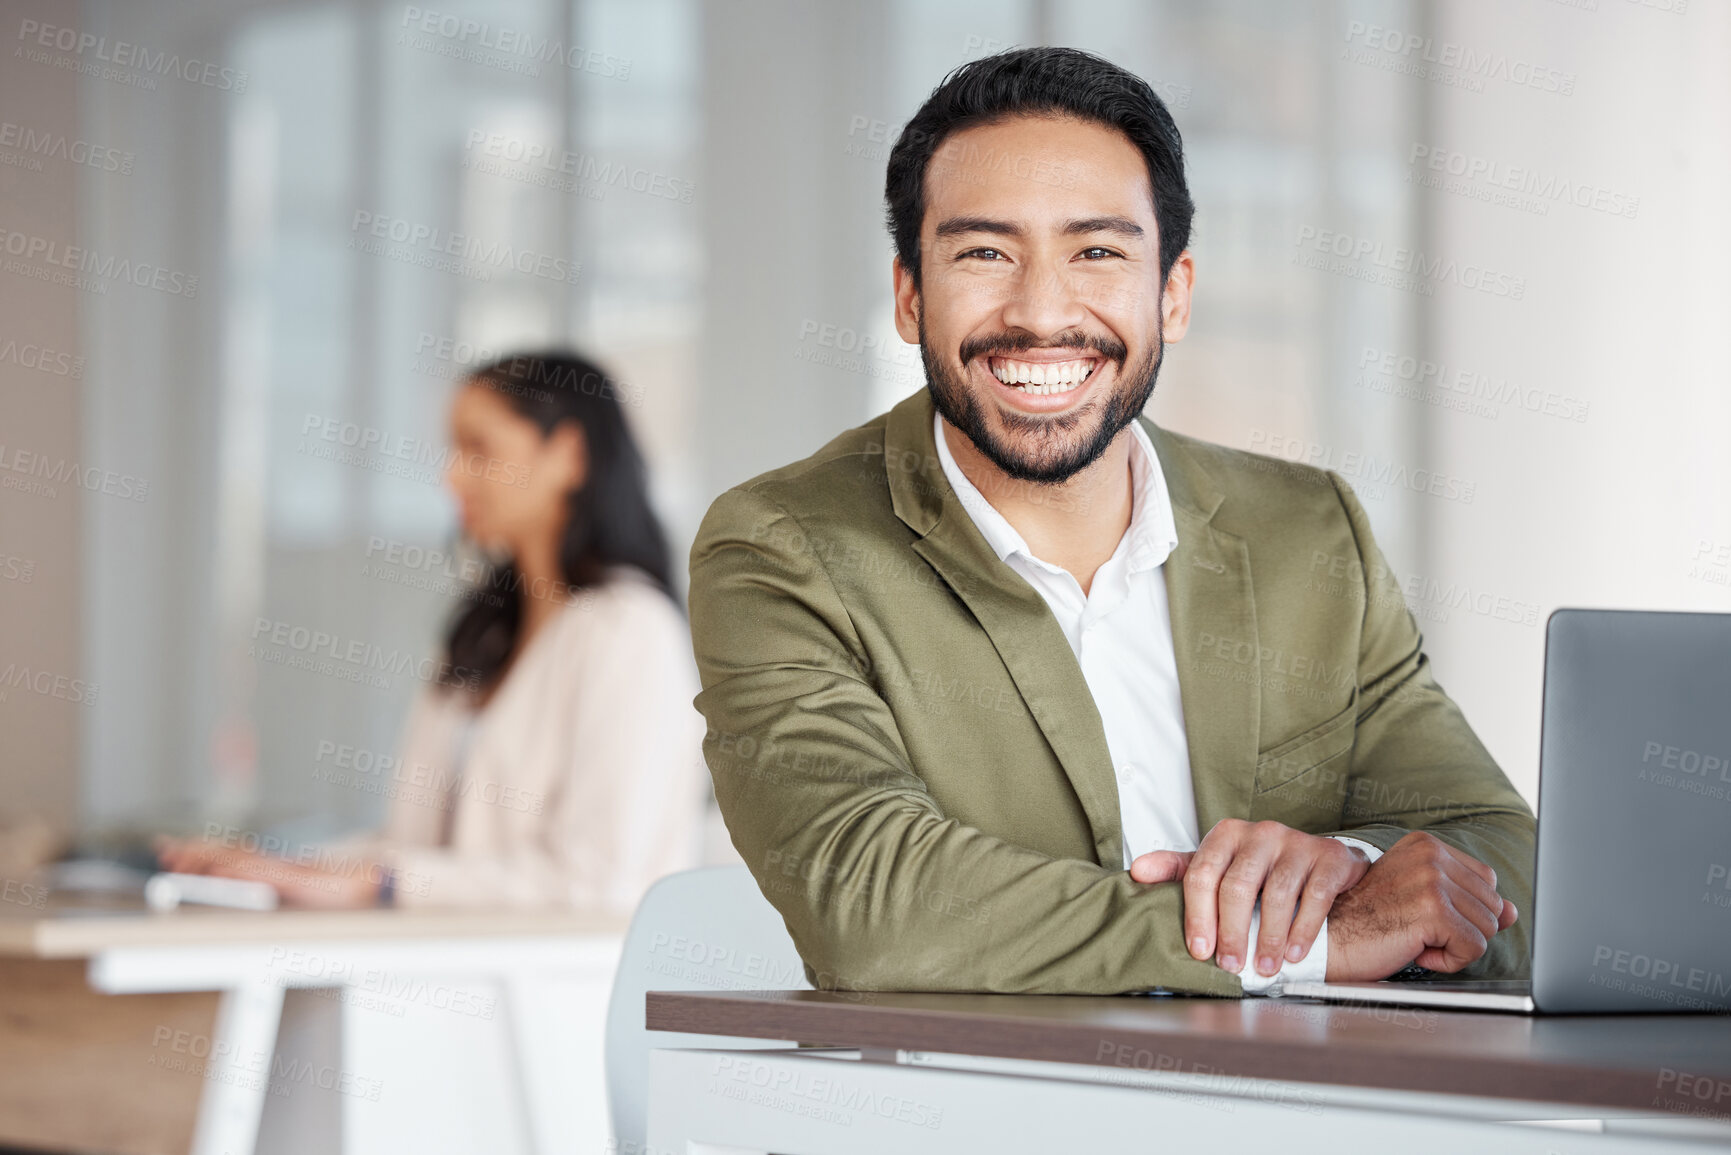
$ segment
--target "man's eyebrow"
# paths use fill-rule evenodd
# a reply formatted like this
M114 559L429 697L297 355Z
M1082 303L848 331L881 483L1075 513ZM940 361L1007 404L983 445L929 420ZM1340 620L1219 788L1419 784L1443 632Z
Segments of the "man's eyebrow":
M937 224L935 232L937 237L941 238L971 233L985 233L1004 236L1019 237L1026 231L1018 224L997 219L977 216L948 217Z
M1064 231L1066 235L1075 235L1102 232L1112 233L1127 239L1141 239L1145 234L1144 229L1134 221L1120 216L1102 216L1090 218L1076 219L1067 222Z

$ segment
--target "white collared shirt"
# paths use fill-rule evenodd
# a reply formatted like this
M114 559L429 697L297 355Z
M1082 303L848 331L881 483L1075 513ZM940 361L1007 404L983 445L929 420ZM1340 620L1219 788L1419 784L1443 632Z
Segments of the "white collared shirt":
M1024 539L963 474L945 440L942 415L934 415L934 432L940 465L967 513L999 557L1043 596L1074 652L1099 713L1117 777L1125 870L1137 856L1156 850L1195 851L1200 838L1163 565L1178 543L1170 498L1154 446L1138 422L1131 422L1132 517L1112 556L1096 572L1086 595L1073 574L1032 554ZM1306 958L1265 979L1254 968L1259 912L1252 922L1246 960L1239 974L1246 992L1257 993L1285 981L1322 980L1326 975L1327 923ZM1381 851L1356 839L1342 839L1376 859Z

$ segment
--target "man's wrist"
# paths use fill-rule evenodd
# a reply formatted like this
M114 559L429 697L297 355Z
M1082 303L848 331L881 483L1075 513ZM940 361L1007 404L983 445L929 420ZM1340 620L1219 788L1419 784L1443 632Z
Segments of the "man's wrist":
M1382 855L1383 851L1374 845L1363 840L1340 834L1335 834L1327 836L1348 846L1359 850L1365 854L1373 865Z
M1250 956L1238 972L1243 992L1247 994L1277 994L1279 986L1288 982L1322 981L1326 978L1328 953L1328 920L1324 921L1306 957L1295 963L1283 961L1273 976L1264 976L1256 969L1254 948L1260 929L1260 904L1252 912L1248 941L1253 948L1245 953Z

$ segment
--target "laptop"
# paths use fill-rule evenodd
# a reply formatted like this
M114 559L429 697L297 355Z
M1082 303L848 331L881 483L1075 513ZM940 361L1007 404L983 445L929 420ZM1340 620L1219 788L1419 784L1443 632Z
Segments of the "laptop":
M1532 920L1532 980L1459 981L1440 975L1412 980L1356 983L1297 982L1278 988L1283 997L1524 1013L1731 1012L1731 614L1558 609L1547 620L1534 909L1520 914Z

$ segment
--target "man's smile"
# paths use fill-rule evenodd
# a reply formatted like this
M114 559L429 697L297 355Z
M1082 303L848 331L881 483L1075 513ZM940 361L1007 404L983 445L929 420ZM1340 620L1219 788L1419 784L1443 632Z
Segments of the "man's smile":
M970 370L977 372L984 388L994 392L1000 404L1010 411L1030 415L1073 411L1084 403L1085 398L1097 392L1096 383L1110 380L1114 374L1100 371L1111 359L1092 349L1072 347L1018 349L1015 353L982 355L975 358Z
M1073 357L1063 360L1035 360L995 356L988 359L989 368L995 377L1004 384L1020 386L1024 392L1040 395L1064 393L1073 390L1091 376L1098 363L1098 358L1087 356Z

